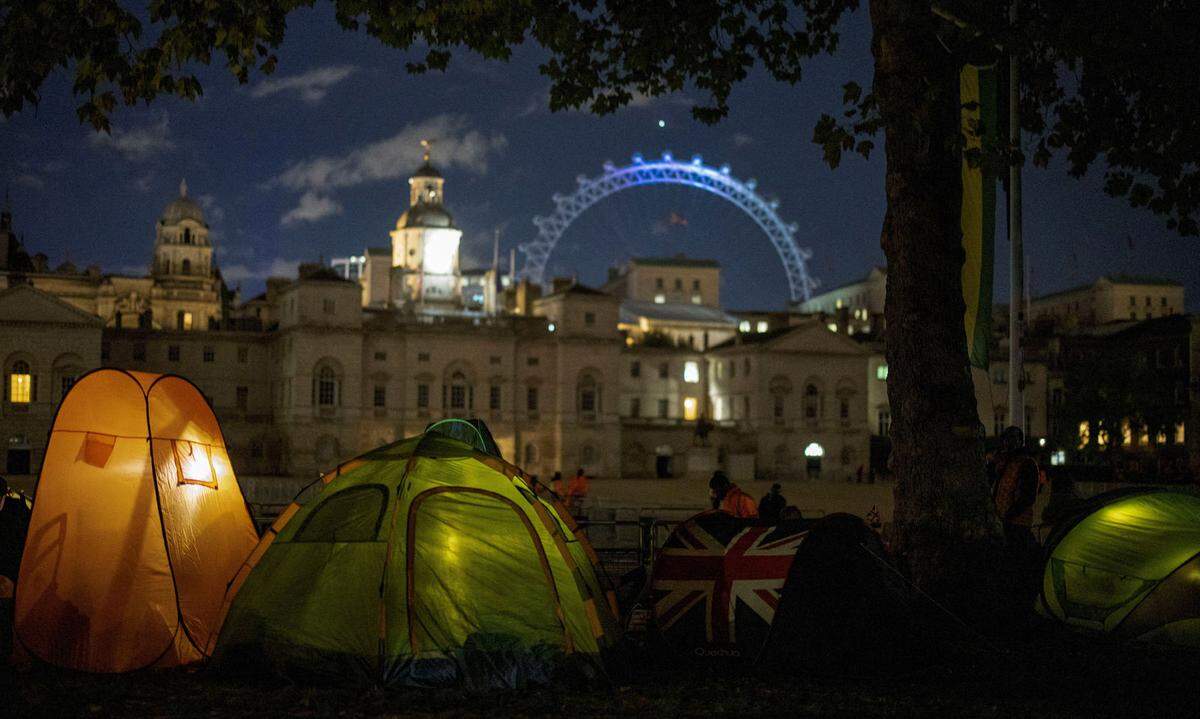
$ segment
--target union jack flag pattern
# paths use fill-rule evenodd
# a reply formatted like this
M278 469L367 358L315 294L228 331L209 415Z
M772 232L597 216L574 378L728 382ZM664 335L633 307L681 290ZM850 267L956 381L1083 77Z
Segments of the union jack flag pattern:
M805 523L791 523L781 526L763 526L719 512L704 512L679 525L664 545L654 566L651 585L651 601L657 628L680 649L755 649L760 647L773 620L788 573L797 549L806 536Z

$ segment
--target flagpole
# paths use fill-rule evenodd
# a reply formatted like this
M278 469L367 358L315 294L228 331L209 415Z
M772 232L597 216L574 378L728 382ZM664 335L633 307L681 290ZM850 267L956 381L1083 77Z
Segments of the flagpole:
M1021 164L1010 159L1009 180L1008 229L1010 245L1009 360L1009 385L1008 392L1009 424L1026 432L1024 402L1023 362L1021 342L1024 314L1022 310L1025 291L1023 244L1021 174ZM1008 98L1009 112L1009 142L1011 151L1019 153L1021 140L1019 104L1019 68L1018 55L1014 48L1015 40L1010 39L1008 52L1009 68ZM1012 0L1009 9L1010 27L1016 27L1018 16L1018 0Z

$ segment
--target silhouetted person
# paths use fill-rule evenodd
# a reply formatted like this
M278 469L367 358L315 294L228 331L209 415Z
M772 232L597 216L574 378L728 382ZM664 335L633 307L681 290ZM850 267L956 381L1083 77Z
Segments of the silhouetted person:
M551 487L553 491L560 499L566 497L566 488L561 471L555 471L551 480Z
M1039 487L1040 470L1034 457L1026 450L1023 433L1018 427L1010 426L1002 433L1002 447L991 460L990 474L996 478L993 493L996 510L1002 521L1006 547L1015 570L1021 573L1022 583L1014 588L1024 590L1033 573L1033 564L1038 556L1038 543L1032 532L1033 511Z
M774 523L779 521L781 517L781 513L787 505L786 499L781 493L781 486L778 482L771 486L770 490L760 501L758 507L758 514L761 519Z
M717 470L713 475L709 483L711 500L714 508L741 518L756 518L758 514L757 506L752 497L740 489L737 485L732 483L723 471Z

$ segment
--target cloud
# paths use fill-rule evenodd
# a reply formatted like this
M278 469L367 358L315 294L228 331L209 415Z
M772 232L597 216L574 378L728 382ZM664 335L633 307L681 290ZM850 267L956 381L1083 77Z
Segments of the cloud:
M653 96L632 89L630 101L623 107L639 110L666 106L691 106L695 104L691 98L682 92L676 92ZM521 119L543 113L549 113L550 89L548 87L531 95L524 106L514 114L517 119ZM586 103L581 109L568 111L588 112Z
M301 197L298 205L288 211L281 217L280 224L284 226L291 226L303 222L315 222L324 218L341 213L343 209L341 204L329 197L321 195L313 191L307 191Z
M350 187L369 182L396 179L406 176L422 162L421 139L433 140L433 161L440 168L459 168L478 174L487 173L489 158L506 147L507 141L503 134L486 135L477 130L467 128L465 119L457 116L440 115L418 124L410 124L392 137L365 145L340 156L321 156L294 163L277 176L266 183L266 187L280 186L297 191L327 192L333 189Z
M31 189L39 190L45 188L45 182L42 178L35 174L29 173L24 173L13 178L14 184Z
M647 108L664 105L687 106L694 104L692 100L685 94L677 92L653 96L634 90L632 93L632 98L627 105L627 107L634 108Z
M153 189L155 185L156 176L154 172L147 172L134 180L134 186L139 192L146 193Z
M158 123L137 129L129 130L121 128L114 128L111 133L97 133L90 135L93 146L111 149L130 161L139 162L146 161L174 149L176 144L170 138L169 120L167 114L163 113Z
M215 197L211 194L202 194L195 197L204 212L205 218L209 226L222 223L225 218L225 212L223 208L216 203Z
M302 74L266 79L254 86L250 91L252 97L261 98L280 93L295 92L307 103L315 104L324 99L330 88L346 79L356 72L357 68L351 65L335 65L313 69Z
M733 142L735 146L739 148L752 143L756 140L751 135L739 132L733 135Z
M300 261L281 258L275 258L271 260L254 265L239 264L221 267L222 278L228 283L236 284L248 280L257 280L272 277L296 277Z

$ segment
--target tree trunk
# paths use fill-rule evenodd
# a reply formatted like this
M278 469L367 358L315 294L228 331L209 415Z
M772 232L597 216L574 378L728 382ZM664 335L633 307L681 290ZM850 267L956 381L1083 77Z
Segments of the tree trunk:
M993 571L1000 532L985 479L982 443L964 333L961 270L964 258L960 230L961 169L958 143L961 123L957 61L942 47L929 3L918 0L871 0L875 67L874 90L885 125L887 210L881 240L888 264L885 312L893 470L896 476L895 541L917 585L945 599L967 599L982 586L974 581Z

